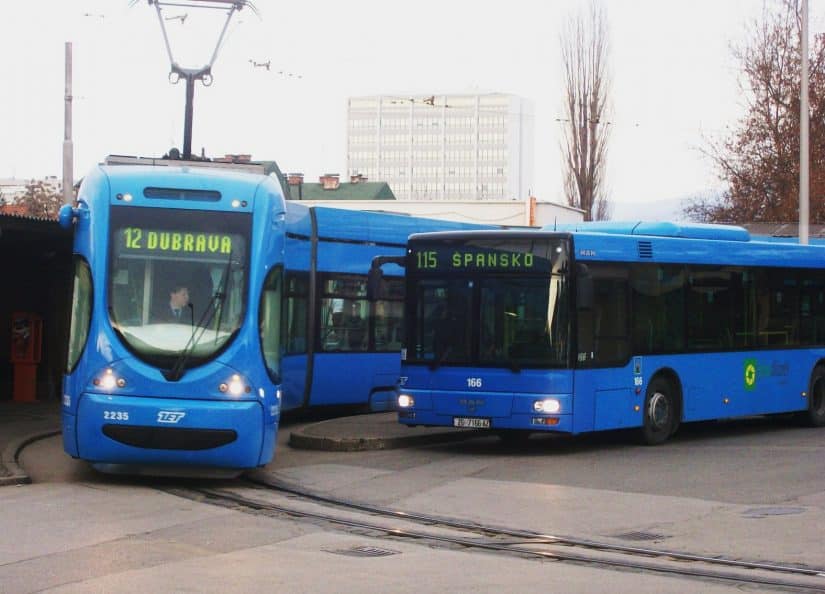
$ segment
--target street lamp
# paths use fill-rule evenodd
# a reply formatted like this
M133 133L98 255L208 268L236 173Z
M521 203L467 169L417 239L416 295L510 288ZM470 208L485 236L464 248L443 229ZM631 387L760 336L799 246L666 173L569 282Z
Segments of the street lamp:
M191 147L194 89L195 80L200 80L204 86L210 86L213 80L211 70L233 14L248 5L255 12L254 6L247 0L148 0L149 5L155 5L171 66L169 81L174 85L182 79L186 80L186 97L184 127L183 153L182 157L185 161L191 159ZM162 9L169 6L190 8L228 10L224 23L210 60L206 65L200 68L187 68L178 64L173 55L166 29L165 20L162 14Z

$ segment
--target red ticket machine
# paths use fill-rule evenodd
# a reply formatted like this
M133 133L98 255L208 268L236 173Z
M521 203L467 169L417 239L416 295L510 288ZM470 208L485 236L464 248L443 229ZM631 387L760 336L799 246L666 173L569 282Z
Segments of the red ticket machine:
M15 401L29 402L36 400L36 376L37 366L41 360L42 338L42 317L30 312L13 312L11 323L11 361L14 366L13 397Z

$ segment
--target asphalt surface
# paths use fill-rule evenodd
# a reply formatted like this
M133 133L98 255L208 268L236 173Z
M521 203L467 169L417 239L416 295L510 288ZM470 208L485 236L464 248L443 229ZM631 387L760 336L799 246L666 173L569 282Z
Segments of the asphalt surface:
M338 417L309 424L290 430L289 443L292 448L341 452L392 449L467 439L478 435L478 431L447 428L406 427L397 422L395 412ZM25 446L33 441L59 434L61 430L60 419L60 404L56 402L17 402L0 400L0 486L31 483L30 478L18 460L20 452Z

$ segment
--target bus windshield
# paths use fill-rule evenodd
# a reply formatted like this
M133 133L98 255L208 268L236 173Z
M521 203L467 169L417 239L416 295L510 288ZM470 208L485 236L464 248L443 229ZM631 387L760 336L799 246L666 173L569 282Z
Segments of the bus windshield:
M411 246L408 265L410 306L410 334L405 355L406 361L434 366L445 364L503 367L518 370L524 367L569 367L570 299L566 240L556 238L528 239L483 239L423 241Z
M184 210L172 210L118 206L111 209L111 244L108 295L110 320L117 333L138 357L158 367L170 368L184 360L187 366L197 365L212 357L225 346L240 326L245 309L247 250L251 221L249 214Z

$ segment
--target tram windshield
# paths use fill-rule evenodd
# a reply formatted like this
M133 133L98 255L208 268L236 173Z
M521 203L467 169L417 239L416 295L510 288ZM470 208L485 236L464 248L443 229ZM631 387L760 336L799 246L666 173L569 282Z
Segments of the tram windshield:
M569 362L570 307L567 242L560 239L485 239L419 243L411 246L408 272L410 279L409 338L405 355L407 361L436 366L446 364L504 367L517 370L523 367L568 367Z
M187 367L198 365L225 347L240 327L245 308L246 278L248 265L247 252L251 220L249 214L127 207L118 206L111 209L111 246L108 294L109 316L114 329L136 355L147 362L162 368L170 368L184 361Z

